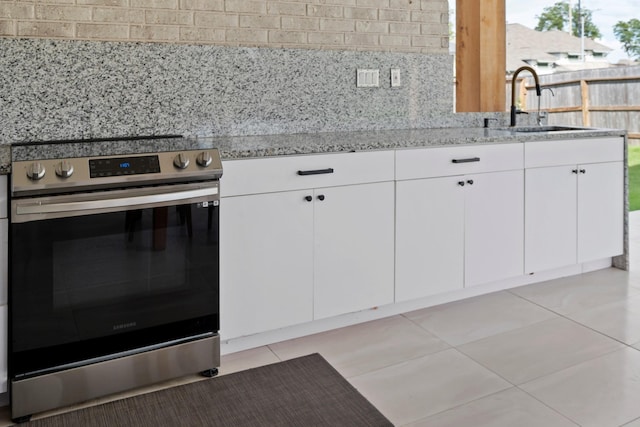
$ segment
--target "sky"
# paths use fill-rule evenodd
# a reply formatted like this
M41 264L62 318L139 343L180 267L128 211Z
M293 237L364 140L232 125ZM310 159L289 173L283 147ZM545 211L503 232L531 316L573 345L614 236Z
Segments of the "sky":
M609 61L614 63L621 59L627 59L627 55L622 49L620 44L616 39L613 33L613 26L620 21L627 21L633 18L640 19L640 0L581 0L581 6L592 11L592 20L599 29L603 36L599 42L615 50L608 55ZM525 2L521 0L506 0L506 18L508 23L519 23L533 29L539 20L535 17L542 14L544 8L555 4L559 0L529 0ZM578 0L572 0L573 4L577 5Z

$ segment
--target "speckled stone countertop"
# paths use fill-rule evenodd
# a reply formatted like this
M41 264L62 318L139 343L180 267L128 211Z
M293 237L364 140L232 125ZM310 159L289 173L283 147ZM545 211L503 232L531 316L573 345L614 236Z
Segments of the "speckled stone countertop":
M409 148L472 144L503 143L523 143L544 140L554 140L625 135L625 130L597 129L584 129L549 132L520 132L513 129L497 128L438 128L434 129L421 129L298 134L201 138L165 138L133 140L79 142L55 142L6 146L0 146L0 172L9 174L11 161L53 158L87 157L105 155L116 155L194 149L219 148L222 160L275 156Z

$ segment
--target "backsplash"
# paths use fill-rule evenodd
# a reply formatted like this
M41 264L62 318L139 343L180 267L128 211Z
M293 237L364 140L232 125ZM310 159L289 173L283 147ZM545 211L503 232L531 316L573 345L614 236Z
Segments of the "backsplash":
M452 57L447 54L421 54L392 52L234 47L225 46L10 38L0 40L0 144L23 141L175 134L206 136L323 132L455 126L463 117L453 114L453 94ZM356 88L356 72L358 68L380 69L380 88ZM401 87L390 87L390 68L401 69Z

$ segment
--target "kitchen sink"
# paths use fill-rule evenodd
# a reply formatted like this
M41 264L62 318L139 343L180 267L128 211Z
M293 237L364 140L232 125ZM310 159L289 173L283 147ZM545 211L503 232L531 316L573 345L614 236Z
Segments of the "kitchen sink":
M518 127L512 128L512 131L517 132L529 133L548 132L573 131L582 130L586 130L585 128L566 126L547 125L549 126L540 126L522 127Z

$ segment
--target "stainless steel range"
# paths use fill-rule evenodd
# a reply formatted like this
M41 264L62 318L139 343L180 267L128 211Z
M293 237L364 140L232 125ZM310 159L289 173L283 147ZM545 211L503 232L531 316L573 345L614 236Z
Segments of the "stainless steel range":
M186 150L65 158L31 158L13 162L10 189L9 377L12 418L21 422L38 412L198 372L214 376L219 362L219 230L219 179L223 172L217 149ZM74 144L68 142L67 152L73 152Z

